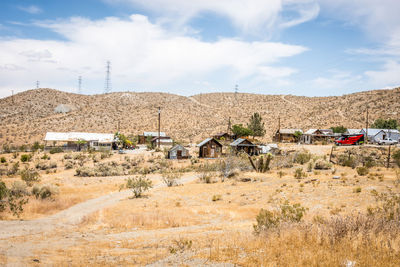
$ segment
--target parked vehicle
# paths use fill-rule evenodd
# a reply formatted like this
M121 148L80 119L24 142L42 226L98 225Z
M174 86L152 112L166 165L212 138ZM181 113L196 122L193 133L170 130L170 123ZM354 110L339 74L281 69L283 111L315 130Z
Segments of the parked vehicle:
M339 146L342 145L358 145L363 143L364 141L364 135L362 134L358 134L354 135L342 135L339 139L335 140L335 144Z
M398 141L388 138L389 139L383 139L378 141L378 144L381 145L394 145L398 143Z

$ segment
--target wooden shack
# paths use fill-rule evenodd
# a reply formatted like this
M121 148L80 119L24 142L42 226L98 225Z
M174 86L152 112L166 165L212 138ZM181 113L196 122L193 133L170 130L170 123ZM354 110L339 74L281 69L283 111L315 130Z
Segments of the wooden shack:
M249 155L258 155L259 153L259 151L258 146L254 144L250 141L246 139L240 138L238 138L230 144L234 151L239 152L244 152L248 154Z
M303 131L300 129L279 129L275 134L273 138L274 141L277 142L288 142L286 143L296 142L298 141L295 134L297 132L299 132L303 134Z
M303 143L307 144L320 143L327 143L334 142L336 138L340 136L340 134L334 134L332 129L310 129L303 134L301 139Z
M221 156L222 154L222 144L221 144L216 140L213 138L207 138L196 146L199 147L199 158L217 158Z
M138 144L146 144L151 141L154 137L158 137L158 132L145 132L141 135L138 135ZM166 137L166 133L164 132L160 132L160 137Z
M190 158L189 150L187 149L183 146L178 144L171 148L168 152L167 158L170 159L185 159Z

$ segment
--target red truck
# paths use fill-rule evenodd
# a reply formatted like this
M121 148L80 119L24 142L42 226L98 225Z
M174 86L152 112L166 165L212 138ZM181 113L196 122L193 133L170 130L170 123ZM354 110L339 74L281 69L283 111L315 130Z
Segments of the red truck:
M342 135L339 139L335 140L335 144L339 146L342 145L358 145L364 142L364 135L362 134L357 134L355 135Z

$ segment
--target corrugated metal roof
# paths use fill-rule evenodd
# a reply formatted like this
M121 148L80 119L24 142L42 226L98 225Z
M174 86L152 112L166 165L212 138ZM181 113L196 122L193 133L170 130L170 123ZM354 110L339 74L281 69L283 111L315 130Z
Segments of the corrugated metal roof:
M187 150L185 147L179 144L178 144L174 146L168 151L173 151L179 149L183 150Z
M310 129L308 130L303 134L310 135L317 131L319 129Z
M155 137L158 136L158 132L144 132L143 135L146 136L151 136ZM164 132L160 132L160 136L165 137L166 135L166 133Z
M244 141L246 140L242 138L239 138L235 140L229 145L232 146L236 146L243 142Z
M208 142L212 140L213 140L218 144L221 146L223 145L221 144L216 140L213 138L208 138L202 141L202 142L197 145L197 147L201 147L202 146Z
M361 129L347 129L346 133L351 134L359 134L361 131Z
M300 129L280 129L280 131L278 131L282 134L293 134L298 131L299 132L303 133L304 132Z
M96 133L74 132L47 132L44 140L47 141L63 141L67 142L68 141L72 142L81 140L88 141L96 141L104 143L110 143L114 141L114 134Z

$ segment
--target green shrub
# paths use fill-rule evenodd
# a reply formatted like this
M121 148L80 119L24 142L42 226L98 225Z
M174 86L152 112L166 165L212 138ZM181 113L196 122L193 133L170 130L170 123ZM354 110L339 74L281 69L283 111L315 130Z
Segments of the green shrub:
M20 171L20 175L22 180L25 181L28 186L31 186L34 182L38 182L40 180L40 176L38 172L32 169L25 168L25 169Z
M369 169L366 167L357 167L356 172L357 170L358 175L363 176L367 175L369 173Z
M6 161L5 157L1 157L0 160L1 163L5 163Z
M332 166L332 164L322 159L318 159L315 163L314 169L321 170L326 170L331 168Z
M398 166L399 168L400 166L400 149L397 149L393 154L393 156L392 156L395 162Z
M23 195L16 192L14 194L13 191L7 188L7 187L4 182L0 181L0 212L2 212L6 210L9 210L13 215L18 216L19 216L19 214L23 212L23 207L28 201L28 199L21 196Z
M307 175L303 170L302 168L298 168L295 170L294 177L298 179L299 179L307 177Z
M308 162L311 158L311 154L307 152L302 152L304 153L299 153L295 156L294 161L297 163L302 165Z
M343 155L343 154L338 157L338 164L342 166L345 166L350 167L354 169L357 165L357 163L355 157L353 156Z
M137 198L141 197L143 193L151 188L152 188L152 181L147 178L144 176L139 176L141 177L136 177L130 178L127 180L126 187L127 188L131 189L134 194L134 197Z
M356 187L358 188L354 188L353 192L356 193L360 193L362 191L361 187Z
M18 181L14 181L10 190L10 193L14 196L20 197L22 196L29 195L28 191L27 190L27 184L22 181L16 180Z
M53 197L59 192L57 187L50 185L44 185L42 186L38 185L34 185L32 189L32 194L38 199L44 199L48 198Z
M306 213L306 209L299 204L295 204L291 205L287 200L276 211L272 211L261 209L259 213L256 218L257 224L253 225L254 230L256 234L259 234L270 229L278 227L281 223L285 223L289 222L292 223L296 223L300 222Z
M56 148L52 148L49 152L50 154L61 153L63 152L63 149L59 147L54 147Z
M31 154L22 154L20 158L21 162L27 162L31 160L32 156Z
M44 160L49 160L50 158L46 153L40 158Z

